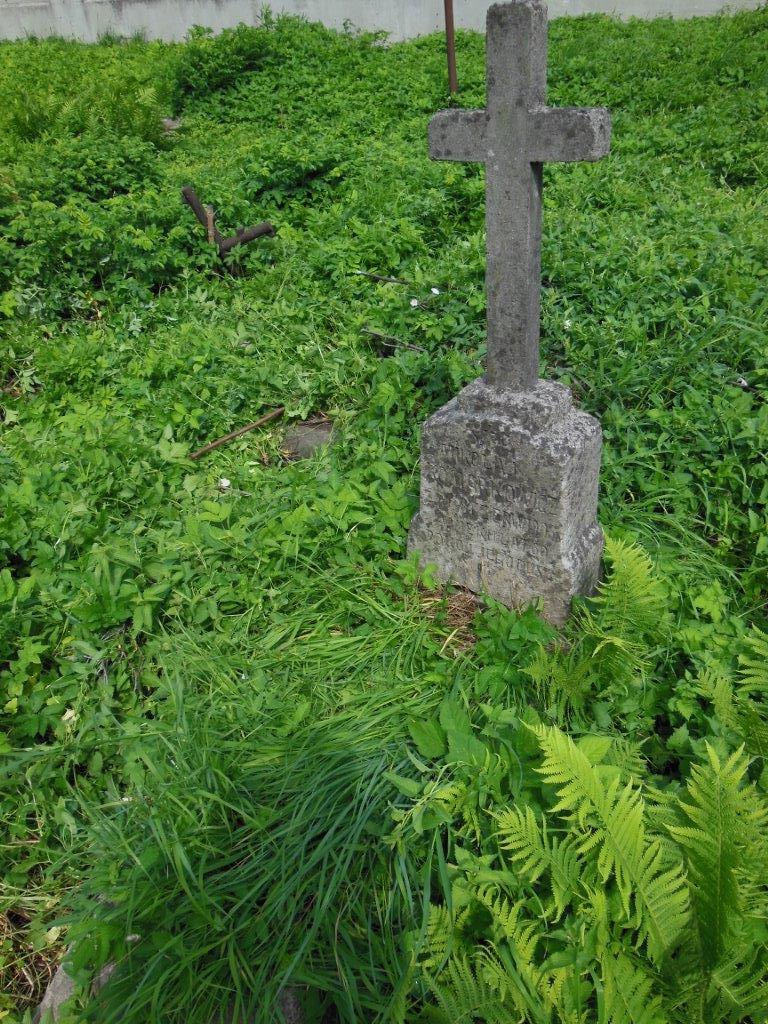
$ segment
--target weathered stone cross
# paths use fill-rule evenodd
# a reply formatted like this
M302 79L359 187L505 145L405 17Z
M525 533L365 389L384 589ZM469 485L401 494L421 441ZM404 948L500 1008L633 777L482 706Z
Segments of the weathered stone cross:
M486 176L488 358L486 376L471 383L423 424L421 444L421 502L409 532L409 550L417 554L421 564L433 566L438 578L487 594L514 608L536 602L549 620L560 624L568 615L573 594L591 593L599 579L604 536L596 519L602 435L598 421L574 407L569 390L560 383L538 379L542 164L546 161L596 160L609 151L610 117L605 109L556 109L545 107L547 9L541 0L515 0L490 7L487 24L487 109L476 111L443 111L430 123L430 147L433 158L485 162Z
M436 159L486 163L487 301L487 382L524 390L532 388L538 378L539 356L541 212L542 162L596 161L609 151L611 129L610 116L605 108L546 108L547 9L540 0L516 0L491 6L487 18L487 108L483 110L447 110L434 115L429 127L430 155Z

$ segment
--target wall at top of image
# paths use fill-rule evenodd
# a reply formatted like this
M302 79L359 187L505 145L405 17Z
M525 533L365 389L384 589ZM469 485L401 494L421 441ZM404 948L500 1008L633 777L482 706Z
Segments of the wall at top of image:
M148 38L180 40L193 25L203 25L219 30L241 23L257 24L264 0L0 0L0 39L16 39L31 35L58 35L92 42L108 32L123 36L142 33ZM274 12L286 11L341 29L347 24L363 30L385 30L396 41L440 30L444 27L443 3L439 0L390 0L385 5L376 0L272 0L270 6ZM550 17L591 13L613 14L620 17L689 17L760 7L762 0L633 0L549 0ZM457 27L481 30L490 0L454 0Z

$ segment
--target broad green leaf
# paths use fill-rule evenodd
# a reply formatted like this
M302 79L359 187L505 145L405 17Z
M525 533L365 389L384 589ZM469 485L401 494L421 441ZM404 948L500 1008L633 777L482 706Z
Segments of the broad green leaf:
M408 726L410 734L420 754L424 757L430 759L438 758L445 754L447 749L445 732L439 722L434 719L410 720Z

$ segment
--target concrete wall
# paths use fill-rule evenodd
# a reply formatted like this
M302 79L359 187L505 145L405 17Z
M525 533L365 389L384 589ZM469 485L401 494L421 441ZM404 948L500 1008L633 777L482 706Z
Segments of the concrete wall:
M255 24L264 0L0 0L0 38L8 39L55 34L90 41L107 32L125 35L142 32L148 37L170 40L182 39L190 26L197 24L209 26L217 30L243 22ZM271 10L299 14L341 29L346 21L361 29L385 29L396 40L437 31L443 27L443 0L303 0L271 0ZM764 0L599 0L549 0L550 17L597 12L615 14L621 17L691 16L712 14L726 7L731 10L757 8ZM458 27L482 29L489 0L453 0Z

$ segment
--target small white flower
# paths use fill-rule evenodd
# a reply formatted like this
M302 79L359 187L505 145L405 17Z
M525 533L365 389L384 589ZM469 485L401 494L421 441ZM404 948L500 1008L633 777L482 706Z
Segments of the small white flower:
M437 287L432 287L431 289L431 293L436 296L440 295L440 291Z
M231 486L231 481L226 478L220 478L218 482L219 489L223 491L228 490Z
M572 322L569 318L564 321L564 329L566 330L570 330L572 326Z
M62 722L68 722L73 720L77 717L74 708L68 708L62 717Z
M413 309L414 308L418 307L420 301L416 298L412 298L410 301L410 305Z
M736 384L741 388L745 389L749 388L749 383L744 377L740 376L736 380Z

